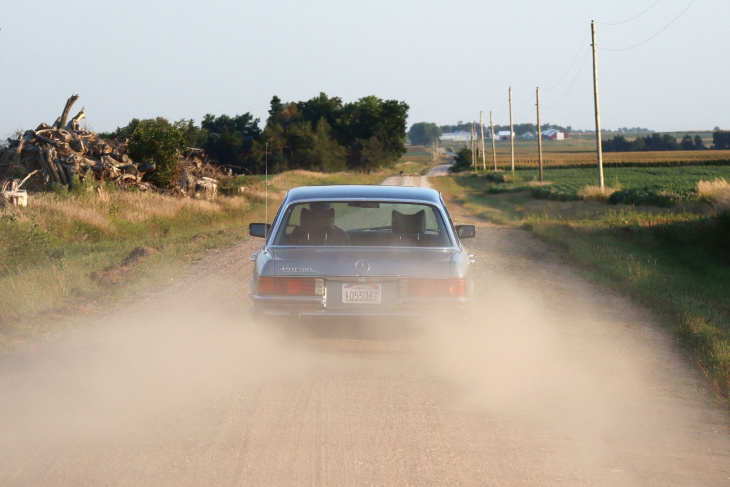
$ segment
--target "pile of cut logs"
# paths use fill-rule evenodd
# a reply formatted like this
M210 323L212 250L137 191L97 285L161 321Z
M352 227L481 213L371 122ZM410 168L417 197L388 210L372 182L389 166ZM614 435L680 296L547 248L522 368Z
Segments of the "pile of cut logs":
M83 108L73 117L69 118L70 112L79 95L73 95L67 101L63 111L52 126L43 123L34 130L27 130L9 143L5 149L0 149L0 185L4 180L18 191L20 178L27 175L28 189L41 191L51 187L55 183L70 187L76 175L81 182L90 177L100 181L113 181L125 188L135 186L142 190L160 191L156 186L142 180L144 174L156 170L155 164L150 162L133 162L127 154L128 139L109 140L100 138L96 133L82 129L80 122L87 116ZM174 193L205 198L214 198L217 192L217 180L223 175L218 168L210 164L201 149L189 149L180 159L180 182Z

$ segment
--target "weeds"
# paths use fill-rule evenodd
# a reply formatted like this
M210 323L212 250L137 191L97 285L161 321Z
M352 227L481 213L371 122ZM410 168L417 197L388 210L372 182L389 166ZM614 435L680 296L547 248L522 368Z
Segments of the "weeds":
M606 202L608 199L617 189L608 187L601 188L597 186L586 186L578 191L578 195L583 199L589 201L597 201Z

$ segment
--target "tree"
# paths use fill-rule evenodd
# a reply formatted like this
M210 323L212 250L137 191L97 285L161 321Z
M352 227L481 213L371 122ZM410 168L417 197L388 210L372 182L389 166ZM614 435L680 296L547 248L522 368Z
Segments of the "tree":
M125 138L129 139L132 135L140 122L140 119L134 118L124 127L117 127L115 131L109 132L102 132L98 134L102 138L108 139Z
M236 132L242 135L255 137L260 135L261 131L258 126L259 120L247 112L243 114L232 117L224 114L218 117L211 114L206 114L201 123L201 127L214 134L217 133L219 134L226 130L233 133Z
M249 112L233 117L224 114L219 116L206 114L201 123L201 128L197 134L197 142L215 162L251 171L256 164L252 157L253 142L262 135L258 125L259 119L253 117ZM192 133L189 128L188 133Z
M302 121L297 123L291 124L285 134L284 154L287 160L289 169L311 169L314 164L313 160L314 138L314 134L310 121Z
M468 148L464 147L459 150L455 158L454 164L450 167L449 171L453 173L466 171L470 169L472 164L472 150Z
M699 134L694 137L694 149L697 150L702 150L706 149L702 138Z
M408 133L408 138L412 145L419 145L430 146L433 142L438 140L442 133L440 128L434 123L420 122L412 125Z
M730 148L730 131L723 131L718 129L713 132L713 145L714 149L719 150L724 150Z
M630 142L622 135L618 135L610 139L602 141L602 147L604 151L609 152L647 151L665 151L678 150L682 147L673 136L666 134L662 135L654 132L652 135L645 137L638 137ZM691 138L688 142L692 143Z
M335 136L339 143L347 148L348 154L348 167L358 170L368 170L383 166L393 165L405 151L406 126L407 114L409 108L406 103L395 100L382 100L374 96L369 96L360 99L356 102L347 104L343 107L341 123L334 127Z
M265 168L268 161L268 172L275 173L288 169L287 160L284 153L286 142L285 135L282 127L276 124L267 124L259 140L255 141L253 145L253 156L256 163L253 171L262 175L265 171Z
M342 114L343 104L341 98L337 97L328 97L325 93L321 92L319 96L304 102L298 102L297 107L302 118L311 122L312 126L316 126L323 119L326 121L330 128L338 124L339 119Z
M317 125L317 128L314 135L314 143L312 151L312 157L313 167L325 172L332 172L341 171L346 169L346 150L331 137L332 129L326 119L322 118Z
M129 140L129 153L132 160L155 162L156 169L153 173L148 173L145 177L158 186L168 187L173 185L178 176L178 159L180 154L188 145L185 121L180 121L172 124L164 118L158 118L139 121Z
M627 140L623 135L617 135L611 139L603 140L601 141L602 150L606 152L623 152L632 150L632 143Z
M692 137L688 134L686 134L683 138L680 143L681 148L684 150L694 150L694 143Z
M358 169L369 174L381 164L381 155L383 151L382 144L378 137L374 136L367 140L359 139L357 140L356 146L360 156L359 166Z
M706 149L701 136L697 135L693 138L688 134L686 134L681 141L680 145L683 150L701 150Z

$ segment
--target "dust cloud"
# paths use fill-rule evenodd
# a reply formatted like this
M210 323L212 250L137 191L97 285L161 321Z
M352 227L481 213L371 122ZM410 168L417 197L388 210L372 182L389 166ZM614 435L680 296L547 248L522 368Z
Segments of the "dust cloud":
M554 478L578 482L589 478L616 485L642 485L658 479L696 479L707 473L714 479L718 472L697 472L687 468L688 458L701 464L704 451L729 453L727 418L710 399L697 373L684 361L668 337L645 322L650 318L614 295L599 296L591 286L574 278L563 285L552 281L551 288L538 293L526 280L518 282L499 274L494 281L500 284L492 287L474 304L469 321L432 321L422 342L424 363L431 372L456 385L454 408L484 413L514 427L517 435L535 438L534 448L545 452L544 470ZM696 485L682 481L675 485Z
M124 437L133 430L153 425L167 415L229 396L244 387L271 382L276 379L306 373L309 359L305 351L295 348L282 332L251 325L244 308L225 311L212 304L208 307L188 293L182 296L167 297L138 309L108 316L39 347L16 353L2 361L0 371L0 396L0 454L16 453L50 445L86 444ZM220 289L239 288L240 284L217 282Z
M726 413L712 405L696 372L685 362L668 337L649 324L649 318L617 296L601 294L581 280L544 262L539 271L482 267L475 270L479 294L467 320L459 312L406 323L357 321L309 322L293 329L253 323L248 319L246 250L238 247L200 264L200 272L139 302L130 303L34 347L13 353L0 360L0 485L214 485L351 485L355 484L544 485L713 485L730 478L730 441Z

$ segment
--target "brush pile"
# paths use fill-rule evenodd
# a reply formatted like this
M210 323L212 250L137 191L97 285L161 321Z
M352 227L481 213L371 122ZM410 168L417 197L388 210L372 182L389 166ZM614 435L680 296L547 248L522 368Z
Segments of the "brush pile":
M79 95L73 95L67 101L62 113L51 126L43 123L34 130L27 130L9 143L5 149L0 149L0 181L15 181L32 174L26 186L31 190L42 191L53 187L55 183L69 188L75 183L83 183L86 178L93 178L97 181L108 181L117 183L121 188L137 187L141 190L162 191L157 187L142 179L145 174L156 170L153 162L133 162L128 155L128 139L109 140L101 138L95 133L82 128L81 121L87 116L83 108L74 116L69 118L72 107ZM222 174L219 169L211 165L201 149L190 149L181 158L179 165L179 187L173 188L172 193L213 199L217 192L217 180Z

